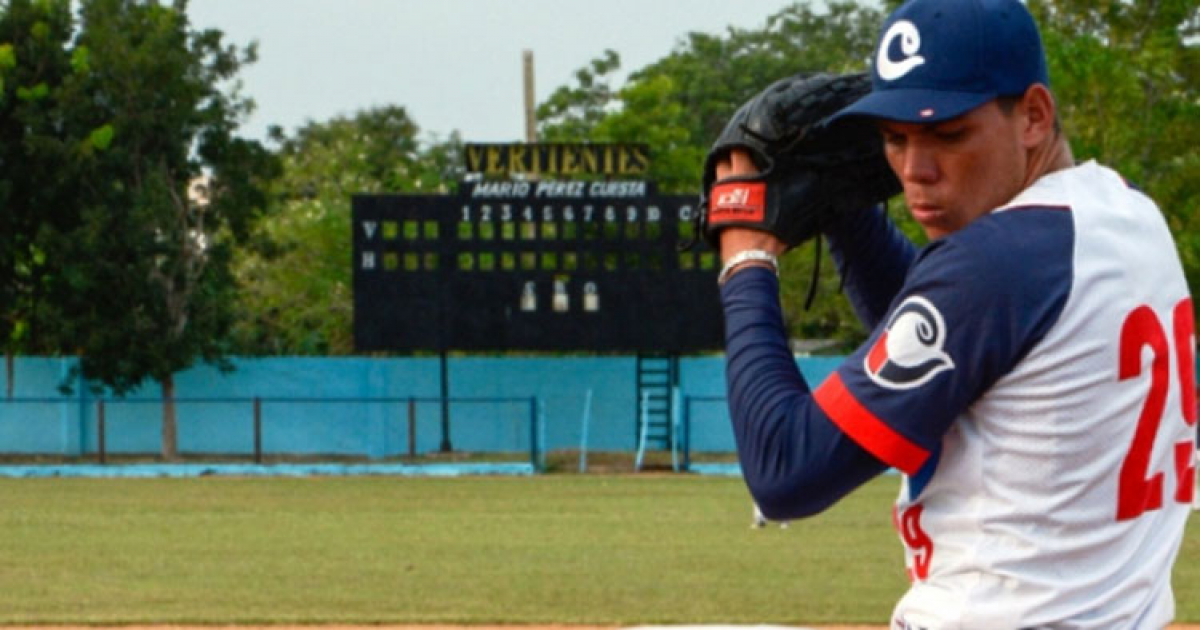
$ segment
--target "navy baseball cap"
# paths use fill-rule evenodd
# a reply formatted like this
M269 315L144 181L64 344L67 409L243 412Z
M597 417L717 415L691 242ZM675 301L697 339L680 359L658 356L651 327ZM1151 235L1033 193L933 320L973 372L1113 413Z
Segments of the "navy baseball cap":
M961 115L999 96L1023 94L1034 83L1049 84L1044 52L1037 27L1027 8L1017 0L909 0L890 15L882 30L872 63L872 92L833 116L869 116L904 122L937 122Z

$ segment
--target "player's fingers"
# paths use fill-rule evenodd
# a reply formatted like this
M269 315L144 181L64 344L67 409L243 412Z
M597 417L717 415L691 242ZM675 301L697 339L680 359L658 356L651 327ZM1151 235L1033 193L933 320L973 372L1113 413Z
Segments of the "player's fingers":
M715 168L716 177L718 181L725 178L731 174L732 168L730 158L727 156L717 161Z
M737 176L752 175L759 172L752 158L748 152L738 149L733 149L730 153L723 157L716 163L715 170L716 176L718 180L733 176Z
M730 155L732 171L732 175L749 175L756 174L758 170L751 156L748 152L741 150L733 150Z

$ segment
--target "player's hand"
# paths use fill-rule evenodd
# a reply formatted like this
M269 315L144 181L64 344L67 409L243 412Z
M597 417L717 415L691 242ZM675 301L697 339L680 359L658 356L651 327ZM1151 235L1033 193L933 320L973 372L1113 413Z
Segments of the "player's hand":
M739 252L752 249L763 250L780 257L788 249L786 244L769 232L742 227L729 227L720 232L720 251L723 262ZM741 149L735 149L716 163L716 176L718 181L733 176L753 175L759 171L748 152Z
M824 224L841 213L858 212L900 191L899 183L887 162L876 126L869 120L854 118L830 121L831 117L872 90L868 74L801 73L776 81L740 106L728 121L706 157L701 180L701 197L698 212L699 232L713 249L721 249L726 259L751 243L769 251L774 242L744 233L722 240L723 231L740 227L769 233L790 248L818 237Z

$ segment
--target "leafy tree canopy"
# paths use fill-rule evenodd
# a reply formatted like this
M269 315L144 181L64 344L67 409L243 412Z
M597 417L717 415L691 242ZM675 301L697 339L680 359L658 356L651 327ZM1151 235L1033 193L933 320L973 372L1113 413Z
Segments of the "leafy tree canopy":
M353 308L351 278L351 201L352 195L407 192L448 193L461 175L461 143L456 136L426 145L419 141L419 128L402 106L383 106L322 122L310 122L290 137L276 131L283 171L273 186L273 211L258 224L254 248L246 248L237 259L237 271L242 291L238 301L238 322L235 328L238 352L254 354L352 354Z
M173 374L199 359L224 365L235 286L228 266L232 252L266 204L265 184L276 174L276 160L259 143L238 138L235 131L253 103L221 87L235 82L240 67L255 60L255 49L226 46L219 31L190 28L184 0L168 4L152 0L85 0L78 3L78 22L72 21L70 0L12 0L0 5L0 164L0 200L4 205L0 228L0 320L7 350L80 356L79 371L95 386L123 395L150 378L160 383L167 397L173 396ZM166 457L175 456L174 407L164 406L163 450Z

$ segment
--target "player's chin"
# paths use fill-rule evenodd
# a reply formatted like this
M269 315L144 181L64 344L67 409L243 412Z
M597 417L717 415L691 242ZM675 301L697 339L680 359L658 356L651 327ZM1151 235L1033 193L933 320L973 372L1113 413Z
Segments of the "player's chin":
M951 233L951 231L946 229L933 227L925 227L924 231L928 240L933 241L941 238Z
M931 206L917 206L917 208L909 208L913 219L925 230L925 234L931 240L939 239L953 232L957 232L962 226L961 221L956 220L958 215L943 208Z
M940 212L921 212L915 211L912 213L914 219L922 228L929 240L935 240L945 236L954 231L954 229Z

